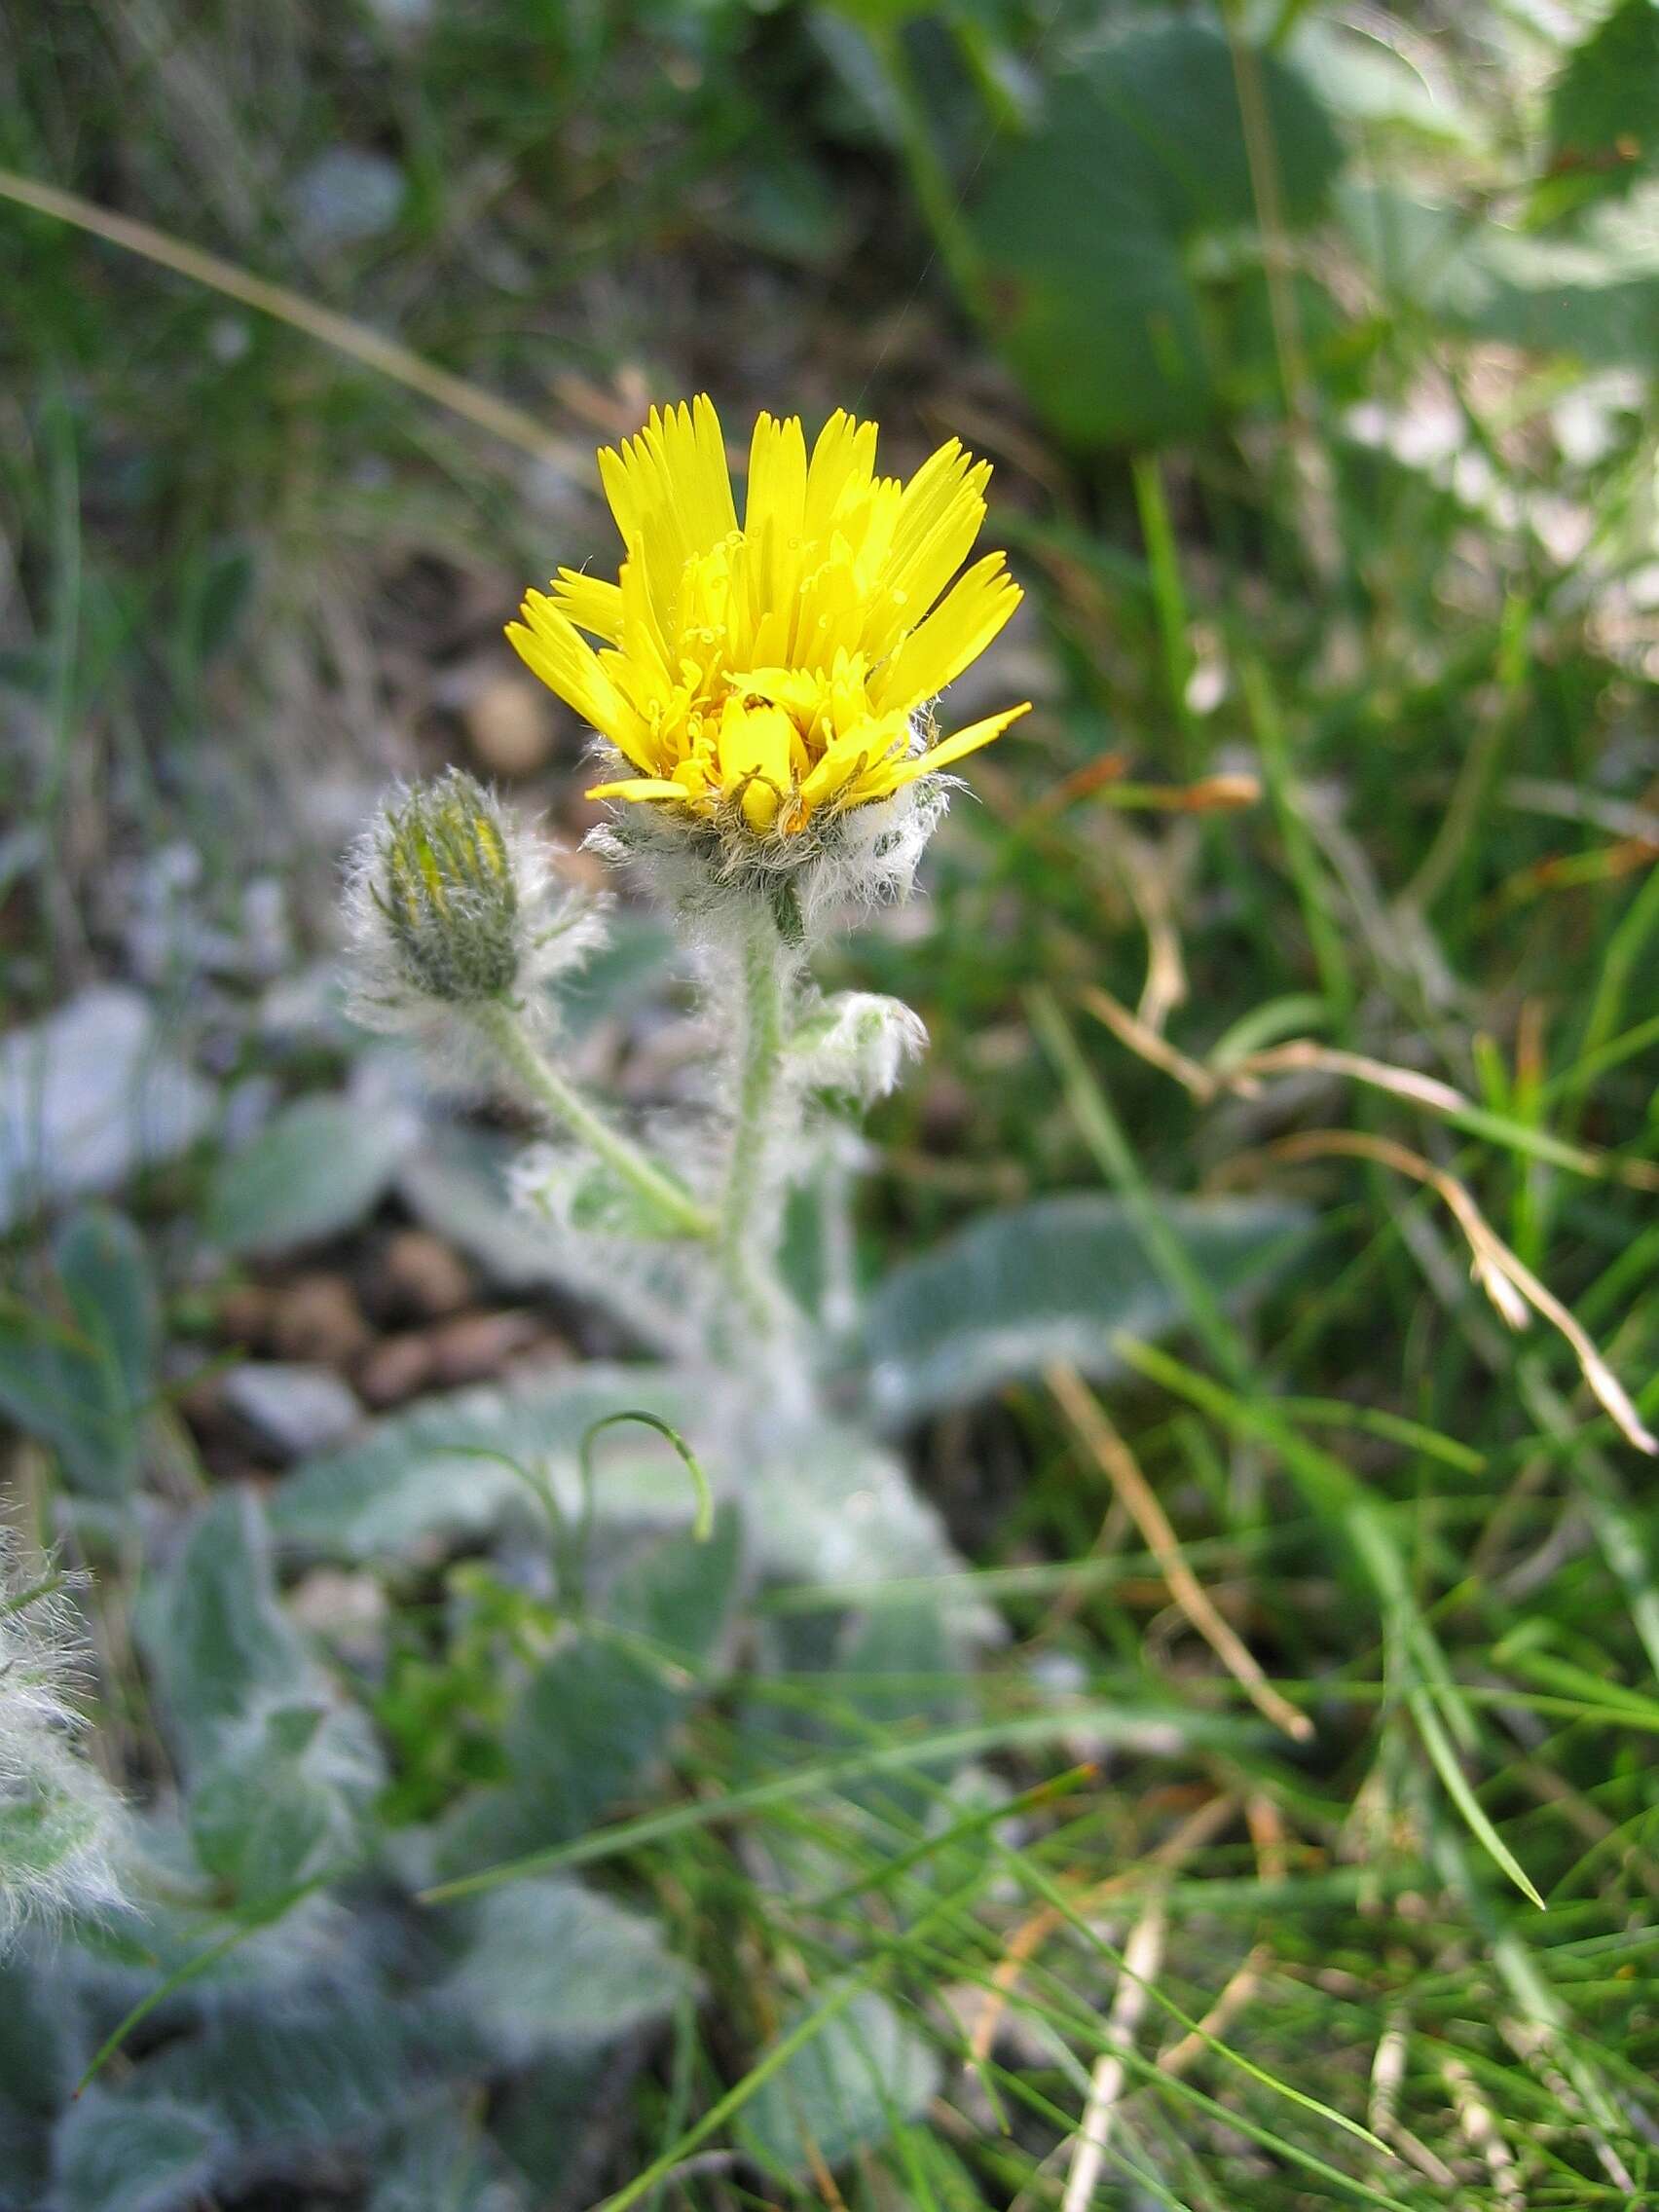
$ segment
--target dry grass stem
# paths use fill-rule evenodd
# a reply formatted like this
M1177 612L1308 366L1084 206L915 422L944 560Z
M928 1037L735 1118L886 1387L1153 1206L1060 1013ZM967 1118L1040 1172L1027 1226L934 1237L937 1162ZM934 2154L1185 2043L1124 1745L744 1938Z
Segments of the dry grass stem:
M1271 1686L1258 1663L1216 1607L1184 1560L1178 1537L1129 1449L1075 1368L1054 1362L1046 1369L1046 1379L1081 1444L1088 1451L1124 1504L1161 1567L1175 1603L1263 1714L1298 1742L1309 1741L1313 1733L1312 1722Z
M576 479L586 481L586 451L551 434L533 415L428 362L409 349L365 326L138 220L104 209L75 194L14 172L0 170L0 196L100 239L286 323L470 422L516 448Z
M969 2050L970 2063L980 2065L991 2051L1001 2017L1032 1957L1049 1936L1066 1923L1067 1915L1060 1907L1051 1904L1040 1908L1012 1932L993 1974L985 2003L977 2020ZM1150 1855L1146 1863L1169 1872L1223 1832L1238 1810L1238 1799L1225 1792L1202 1801ZM1075 1910L1092 1910L1142 1881L1146 1868L1143 1862L1089 1888L1075 1902Z
M1370 1160L1430 1187L1447 1205L1468 1241L1475 1279L1510 1328L1525 1328L1533 1309L1554 1326L1572 1348L1587 1385L1628 1442L1647 1455L1659 1455L1659 1442L1644 1425L1629 1396L1579 1323L1488 1225L1466 1187L1444 1170L1391 1139L1356 1131L1315 1130L1285 1137L1266 1149L1272 1157L1290 1161L1344 1155Z
M1088 2097L1075 2144L1062 2203L1062 2212L1089 2212L1109 2144L1115 2112L1123 2092L1126 2070L1124 2052L1133 2045L1144 2009L1148 1983L1155 1978L1161 1965L1166 1917L1162 1896L1151 1899L1129 1937L1105 2033L1112 2046L1095 2059Z

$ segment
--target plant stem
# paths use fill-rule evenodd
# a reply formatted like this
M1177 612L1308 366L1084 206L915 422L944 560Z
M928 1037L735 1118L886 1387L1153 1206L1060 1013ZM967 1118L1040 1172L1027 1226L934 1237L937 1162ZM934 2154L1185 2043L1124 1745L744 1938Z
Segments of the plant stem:
M532 1041L521 1014L504 1001L490 1001L474 1009L471 1018L504 1066L541 1109L584 1144L682 1235L702 1238L714 1236L717 1226L713 1216L645 1153L608 1123L545 1059Z
M754 1233L766 1181L772 1109L778 1092L785 1031L780 932L771 910L756 900L744 920L739 947L741 1002L734 1125L717 1236L721 1271L732 1294L765 1329L770 1306L754 1247Z

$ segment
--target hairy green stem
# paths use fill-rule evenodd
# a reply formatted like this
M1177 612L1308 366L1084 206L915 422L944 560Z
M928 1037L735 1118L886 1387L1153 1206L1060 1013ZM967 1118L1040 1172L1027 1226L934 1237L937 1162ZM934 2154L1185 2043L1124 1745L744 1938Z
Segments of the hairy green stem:
M701 1238L715 1235L715 1218L642 1149L608 1123L546 1060L531 1039L522 1014L504 1001L489 1001L473 1010L472 1020L503 1065L550 1119L562 1124L622 1179L682 1235Z
M734 1123L717 1235L719 1262L730 1294L764 1330L771 1307L765 1291L766 1262L755 1249L755 1235L769 1173L768 1156L786 1035L785 999L779 928L771 910L756 900L745 919L738 952L741 997Z

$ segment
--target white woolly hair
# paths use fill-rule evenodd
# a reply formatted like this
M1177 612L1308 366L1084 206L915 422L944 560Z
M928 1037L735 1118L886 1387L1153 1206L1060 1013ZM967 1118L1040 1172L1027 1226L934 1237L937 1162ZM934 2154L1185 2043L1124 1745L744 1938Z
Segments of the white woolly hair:
M434 1073L461 1091L494 1086L464 1018L464 1009L422 987L401 949L378 896L389 820L415 797L421 787L401 782L387 793L373 820L349 849L343 902L349 936L347 1010L353 1020L372 1031L409 1037L431 1053ZM606 941L612 898L567 884L553 866L558 851L486 787L485 794L499 830L517 897L515 995L527 1015L545 1031L552 1027L553 1013L547 985L580 966Z
M125 1854L125 1815L117 1795L76 1745L87 1724L81 1701L90 1677L90 1650L70 1591L87 1578L64 1573L50 1560L26 1564L11 1531L0 1526L0 1950L26 1922L110 1912L125 1900L117 1869Z

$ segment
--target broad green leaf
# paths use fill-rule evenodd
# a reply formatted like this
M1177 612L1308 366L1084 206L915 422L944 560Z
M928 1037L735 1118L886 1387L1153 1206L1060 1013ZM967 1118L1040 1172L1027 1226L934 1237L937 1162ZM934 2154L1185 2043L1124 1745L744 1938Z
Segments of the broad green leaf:
M953 1580L965 1574L964 1561L951 1545L937 1508L920 1496L900 1460L860 1431L825 1422L790 1437L787 1449L757 1468L746 1500L758 1566L777 1581L844 1588L848 1604L856 1604L860 1590L896 1579ZM955 1634L995 1637L997 1617L972 1597L948 1594L949 1618Z
M1372 148L1379 130L1388 129L1409 137L1470 150L1478 148L1481 135L1473 113L1458 96L1448 67L1428 77L1384 35L1376 35L1368 23L1335 20L1309 8L1304 12L1281 50L1330 112L1363 128Z
M464 2009L504 2062L521 2066L549 2046L575 2051L604 2044L661 2017L695 1987L690 1970L665 1950L656 1925L571 1879L549 1878L524 1881L493 1892L471 1907L473 1936L446 1990L449 2000Z
M1539 192L1540 213L1559 214L1598 199L1620 196L1659 168L1659 0L1619 0L1570 55L1552 89L1549 101L1550 172Z
M895 2125L917 2118L934 2095L941 2074L933 2049L903 2022L887 2000L874 1991L860 1993L764 2082L748 2106L739 2129L746 2145L767 2167L793 2178L809 2179L819 2162L832 2168L886 2140Z
M32 2203L45 2185L55 2117L68 2099L83 2056L75 2041L77 2022L62 2001L60 1970L50 1955L19 1946L0 1957L0 2206L12 2207L7 2189L16 2191L18 2204Z
M1061 1359L1101 1381L1123 1372L1111 1345L1117 1331L1144 1340L1166 1334L1182 1322L1181 1304L1146 1254L1123 1201L1106 1195L1078 1193L985 1216L886 1279L868 1305L863 1338L866 1398L875 1419L895 1428L949 1405L971 1402ZM1275 1200L1168 1198L1165 1216L1217 1294L1235 1299L1265 1284L1307 1235L1310 1222L1305 1208Z
M418 2120L376 2150L373 2161L375 2179L365 2212L531 2212L531 2199L474 2115L442 2108Z
M0 1413L56 1452L71 1486L109 1500L126 1495L131 1487L137 1442L135 1414L112 1360L75 1329L33 1310L0 1308Z
M439 1851L445 1876L471 1871L582 1835L619 1801L636 1793L661 1759L668 1739L718 1651L735 1593L739 1557L737 1515L728 1505L718 1514L713 1534L701 1543L683 1532L656 1541L632 1561L604 1599L602 1624L573 1632L532 1676L506 1724L505 1747L515 1775L511 1784L477 1795L458 1809Z
M1233 63L1225 37L1211 19L1132 21L1085 53L1051 84L1040 121L1022 137L995 140L967 210L994 336L1054 431L1080 446L1153 441L1191 432L1217 409L1217 383L1191 249L1198 240L1250 229L1257 215ZM1315 218L1340 165L1341 149L1323 110L1304 81L1278 57L1262 52L1252 61L1276 157L1283 217L1294 226Z
M530 1374L504 1385L484 1385L430 1399L374 1424L360 1441L307 1463L279 1487L272 1506L272 1525L282 1541L329 1556L360 1560L407 1553L433 1538L461 1539L486 1533L508 1517L531 1518L539 1510L515 1465L546 1476L565 1509L579 1506L578 1453L586 1429L602 1417L636 1407L689 1429L685 1388L661 1368L593 1365ZM684 1470L669 1448L644 1429L622 1427L606 1438L597 1456L596 1511L602 1518L675 1525L689 1517L690 1502Z
M94 2088L66 2112L55 2138L55 2212L190 2212L202 2201L229 2146L224 2131L210 2111L166 2097L147 2098L137 2092L113 2095Z
M1659 352L1659 229L1640 205L1598 208L1572 236L1532 234L1471 218L1446 203L1414 199L1388 186L1346 188L1339 202L1344 226L1388 299L1405 300L1451 331L1544 352L1558 352L1596 366L1635 366L1646 372Z
M191 1766L203 1764L245 1717L276 1703L303 1701L313 1677L304 1648L277 1602L264 1516L252 1492L230 1486L218 1492L199 1515L173 1570L141 1609L140 1630L166 1710L186 1747Z
M314 1880L345 1869L362 1854L362 1823L384 1779L384 1766L367 1720L355 1710L296 1703L259 1714L224 1747L193 1785L188 1803L190 1833L200 1863L244 1907L266 1903Z
M278 2006L258 1998L206 2013L198 2033L170 2043L142 2068L145 2085L207 2110L249 2162L283 2159L377 2132L406 2114L447 2072L422 2040L415 2017L377 1989L290 1996Z
M160 1329L154 1290L142 1242L129 1221L106 1209L93 1208L71 1217L55 1241L54 1256L70 1319L19 1306L0 1308L0 1410L56 1451L72 1485L96 1496L113 1499L127 1495L136 1475L148 1404L154 1392Z
M102 1206L83 1208L65 1223L53 1248L58 1275L82 1332L114 1368L129 1407L140 1409L154 1391L156 1363L161 1349L161 1320L155 1286L144 1242L132 1223L123 1215Z
M416 1135L412 1120L395 1110L372 1113L342 1097L306 1097L282 1111L241 1150L224 1157L214 1177L208 1199L207 1232L213 1242L236 1254L276 1254L327 1238L354 1226L378 1205Z

